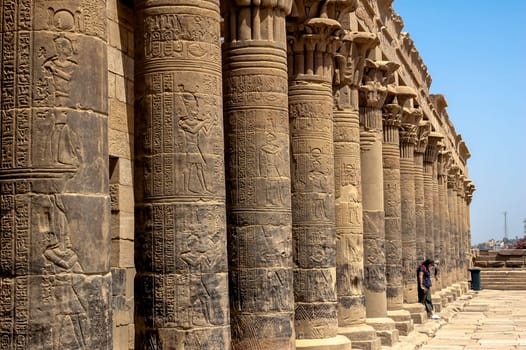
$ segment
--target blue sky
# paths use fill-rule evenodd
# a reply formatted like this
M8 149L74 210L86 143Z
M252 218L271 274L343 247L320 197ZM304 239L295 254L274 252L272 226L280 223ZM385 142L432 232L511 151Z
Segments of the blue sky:
M468 161L468 172L476 187L471 206L471 221L472 243L476 244L492 238L501 239L504 235L504 212L506 212L508 238L523 237L526 217L526 13L526 0L394 0L393 7L405 22L403 31L409 32L432 77L431 93L443 93L448 103L447 110L457 132L461 134L471 153L471 157Z

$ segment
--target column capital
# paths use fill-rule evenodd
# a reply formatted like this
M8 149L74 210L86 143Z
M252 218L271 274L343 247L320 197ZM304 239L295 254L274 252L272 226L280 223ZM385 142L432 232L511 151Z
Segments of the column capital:
M393 81L394 77L393 73L399 68L399 64L389 61L376 61L369 59L365 59L365 65L362 82L363 82L359 90L360 106L374 108L381 108L383 105L387 96L387 85Z
M428 137L431 131L431 125L429 121L425 120L426 121L422 121L418 124L417 133L417 137L415 149L415 153L423 154L425 152L428 142Z
M365 57L367 50L376 47L379 43L377 35L373 33L367 32L353 31L345 30L338 53L336 57L337 65L336 75L334 85L348 85L352 87L359 87L361 81L363 76L363 72L365 64Z
M222 0L221 3L221 8L222 12L231 10L236 7L238 8L245 7L261 8L278 9L284 11L285 14L289 14L291 11L295 0Z
M431 163L433 163L437 161L439 152L441 147L441 146L440 142L443 138L442 134L439 133L434 131L431 131L428 137L428 143L425 151L424 158L424 162Z
M470 179L466 179L465 182L465 194L466 192L465 198L468 205L470 204L473 196L473 194L476 189L475 185L473 183Z
M423 115L420 108L407 107L409 108L404 107L402 111L402 122L400 134L400 142L403 144L411 144L415 145L417 141L417 128Z
M460 168L456 165L450 165L448 168L447 181L447 185L448 189L451 189L456 190L457 186L458 178L460 175Z
M289 76L293 80L299 80L333 84L333 73L334 59L341 44L341 40L344 35L341 23L337 20L333 18L343 5L338 2L328 1L324 3L316 1L308 1L300 7L294 7L290 18L287 22L287 38L289 45L289 55L292 56L293 67L289 67Z
M388 85L388 95L384 104L382 108L383 114L383 123L384 127L391 127L395 128L400 129L402 125L402 121L403 107L400 101L400 97L399 93L404 90L403 87L398 86L394 85Z

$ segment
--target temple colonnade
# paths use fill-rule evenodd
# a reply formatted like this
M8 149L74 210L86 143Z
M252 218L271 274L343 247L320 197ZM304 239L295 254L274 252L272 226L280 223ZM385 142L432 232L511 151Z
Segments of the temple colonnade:
M428 317L418 302L416 268L423 259L434 258L439 272L434 279L433 302L437 311L466 291L470 241L469 206L475 188L466 170L470 152L449 118L445 96L430 93L431 78L415 46L389 1L200 0L191 2L176 0L3 1L0 7L1 35L0 282L0 349L340 349L380 349L382 345L394 345Z

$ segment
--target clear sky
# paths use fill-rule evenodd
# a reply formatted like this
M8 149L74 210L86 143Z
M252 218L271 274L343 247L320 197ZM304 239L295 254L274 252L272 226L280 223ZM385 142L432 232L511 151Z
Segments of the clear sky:
M442 93L448 102L447 110L457 133L461 134L471 153L471 157L468 161L468 174L476 186L471 205L471 222L472 244L480 243L491 238L503 239L505 230L505 211L507 220L507 233L509 238L523 237L526 216L526 0L395 0L393 6L405 23L403 31L409 32L432 78L431 93Z

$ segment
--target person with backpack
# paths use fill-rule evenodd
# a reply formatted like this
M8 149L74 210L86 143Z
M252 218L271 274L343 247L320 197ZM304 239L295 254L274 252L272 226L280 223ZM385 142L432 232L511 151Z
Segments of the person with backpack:
M429 258L422 262L419 266L417 270L418 292L418 301L425 306L428 317L432 319L440 319L440 316L433 313L433 307L430 289L432 285L431 275L430 268L434 266L434 260Z

